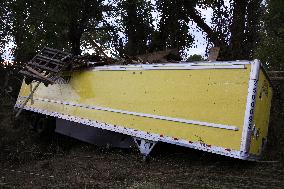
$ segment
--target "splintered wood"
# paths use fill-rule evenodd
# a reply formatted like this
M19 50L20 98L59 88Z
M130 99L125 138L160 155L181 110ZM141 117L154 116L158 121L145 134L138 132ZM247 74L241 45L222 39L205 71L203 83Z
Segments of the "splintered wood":
M30 94L27 98L21 105L18 111L19 112L17 112L15 117L17 118L23 110L23 109L29 101L30 99L33 104L33 95L38 87L39 87L40 83L39 81L34 88L32 88L32 84L30 84Z
M57 50L46 47L44 47L32 60L28 62L25 66L20 72L22 74L27 78L25 80L27 84L31 83L32 81L36 81L44 83L46 86L50 84L54 84L55 81L59 78L62 71L68 67L71 62L73 56L72 54Z
M284 81L284 71L269 71L268 73L270 77L271 80L278 81Z
M214 47L209 50L209 55L208 60L211 61L216 61L218 58L220 50L220 47Z

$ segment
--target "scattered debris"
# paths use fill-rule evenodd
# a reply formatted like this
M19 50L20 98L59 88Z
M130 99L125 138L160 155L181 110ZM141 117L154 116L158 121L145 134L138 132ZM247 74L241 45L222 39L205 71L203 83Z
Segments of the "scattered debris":
M61 72L67 68L71 62L73 58L72 54L57 50L46 47L44 47L32 60L28 62L25 66L20 72L22 74L26 77L25 82L28 84L35 80L43 83L47 86L54 83L59 77Z
M50 84L54 84L56 80L60 78L61 74L65 71L71 71L89 68L90 67L106 65L110 65L143 64L148 64L162 62L176 62L181 61L181 57L180 57L177 49L171 49L132 57L127 55L126 54L123 58L121 57L114 56L115 58L108 57L103 48L94 41L90 40L97 50L98 53L94 55L89 55L75 56L70 53L65 52L55 49L44 47L32 60L28 62L20 72L22 74L25 76L25 81L28 85L33 81L44 83L47 87Z
M212 47L209 51L209 55L208 60L211 61L216 61L218 59L220 50L220 47Z
M268 73L270 77L271 80L278 81L284 81L284 71L269 71Z
M151 63L168 62L177 62L181 61L181 58L179 54L178 49L170 49L163 51L159 51L138 56L138 59L142 60L142 62L147 63Z

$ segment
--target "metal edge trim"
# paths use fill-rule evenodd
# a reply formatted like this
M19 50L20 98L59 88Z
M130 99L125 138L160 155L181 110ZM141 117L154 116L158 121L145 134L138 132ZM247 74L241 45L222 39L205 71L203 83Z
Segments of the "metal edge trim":
M254 160L253 158L247 157L243 157L240 155L240 151L238 151L221 147L209 145L204 143L188 141L183 139L174 138L169 136L164 136L156 134L141 131L133 129L126 128L121 126L109 124L102 122L95 121L68 115L63 114L55 112L50 112L50 111L33 108L26 106L25 105L24 109L30 111L43 114L54 117L83 124L94 127L104 129L111 131L117 132L128 135L141 138L148 140L159 142L164 142L177 145L191 148L204 151L213 153L239 159L246 160ZM17 104L16 103L15 107L19 107L21 105Z
M126 71L145 70L195 70L214 69L244 69L246 68L245 65L233 65L235 64L229 65L224 65L220 64L220 65L215 64L211 65L196 65L192 64L184 65L180 65L176 64L178 65L146 65L122 66L124 65L118 66L108 66L96 67L91 71Z
M190 62L186 62L182 61L174 63L168 62L152 63L144 64L146 63L136 64L128 64L124 65L120 64L109 65L97 66L98 67L122 67L120 66L127 67L141 67L141 66L145 67L149 66L151 67L166 66L164 67L173 66L190 66L188 65L198 66L211 65L209 66L216 65L218 66L223 65L245 65L250 64L250 61L248 60L238 60L234 61L208 61ZM92 63L91 61L90 63Z
M243 127L241 143L240 148L240 154L242 158L249 159L250 153L249 155L249 151L251 140L251 130L253 126L254 113L255 109L256 99L258 87L258 83L260 67L260 61L255 59L251 65L250 79L249 80L248 93L246 107L244 119L244 123Z

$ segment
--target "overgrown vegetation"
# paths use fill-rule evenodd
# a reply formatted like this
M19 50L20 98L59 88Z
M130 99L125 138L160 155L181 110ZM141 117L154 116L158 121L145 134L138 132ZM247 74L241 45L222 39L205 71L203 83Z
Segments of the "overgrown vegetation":
M96 46L92 41L115 54L121 57L149 53L169 49L173 49L181 55L185 55L186 49L191 48L199 37L194 30L198 29L202 31L207 42L207 47L217 46L221 48L219 60L249 59L260 58L271 70L283 70L284 56L282 52L284 48L284 18L283 14L284 4L282 0L270 0L266 1L256 0L177 0L173 1L169 0L162 1L158 0L153 1L147 0L113 0L109 1L97 0L62 0L58 1L46 0L32 1L16 0L14 1L2 1L0 7L0 71L1 95L6 94L12 89L15 99L20 83L16 80L21 80L17 73L22 64L28 61L41 49L45 46L71 52L75 54L97 51ZM211 24L202 15L207 10L212 10ZM200 60L201 57L191 56L183 59L194 60ZM12 59L13 64L7 63L7 55Z
M204 33L204 37L209 41L208 46L221 46L220 60L224 60L261 58L268 57L266 62L270 65L275 64L274 60L278 62L281 55L276 55L277 49L282 44L283 2L279 0L270 0L264 3L260 0L189 0L162 1L138 0L113 0L109 1L97 0L62 0L58 1L46 0L32 1L16 0L14 1L2 1L0 8L0 14L1 18L0 29L1 43L0 41L1 54L5 53L3 48L11 41L16 45L10 53L14 56L17 64L27 61L40 49L45 46L69 51L77 55L82 53L81 49L92 48L90 40L94 40L98 43L120 55L133 55L162 50L176 48L181 52L187 48L192 47L196 37L194 31L196 26ZM200 8L213 11L211 23L206 22ZM255 53L257 45L259 50ZM269 47L269 51L263 49Z
M261 40L256 51L255 57L259 58L268 65L270 69L277 70L284 70L283 61L284 63L284 54L282 53L284 50L284 2L280 0L269 0L267 5L266 10L263 16L263 27L261 31Z
M220 60L250 59L259 58L267 65L270 70L284 71L284 0L175 0L70 0L2 0L0 4L0 172L0 188L40 188L173 188L230 188L234 187L243 188L283 188L284 139L283 135L284 113L283 94L284 88L283 81L274 82L274 95L267 150L263 161L256 163L240 161L212 154L176 146L173 150L169 145L157 147L158 153L153 152L150 163L143 163L138 155L133 151L114 149L106 150L55 134L44 140L36 135L29 127L30 121L25 114L15 121L13 106L18 94L22 79L18 74L19 68L45 46L67 51L77 55L86 53L88 49L96 49L92 40L121 57L131 56L169 49L184 55L187 49L192 47L198 38L197 34L194 30L198 29L202 31L209 47L216 46L221 47ZM199 61L205 58L200 55L192 55L184 58L188 61ZM205 9L212 10L211 24L205 20L204 13ZM12 62L7 62L7 56L12 57ZM7 44L13 47L7 49Z

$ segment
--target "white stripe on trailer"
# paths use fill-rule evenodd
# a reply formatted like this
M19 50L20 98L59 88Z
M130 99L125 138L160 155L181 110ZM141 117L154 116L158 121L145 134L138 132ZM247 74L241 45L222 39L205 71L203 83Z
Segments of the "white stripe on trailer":
M215 128L230 130L237 131L239 130L239 128L235 126L221 124L211 123L200 121L183 119L179 118L175 118L166 116L164 116L149 114L134 112L127 111L123 110L109 108L107 107L93 106L80 104L76 104L71 102L66 102L53 100L40 98L34 98L34 100L61 104L73 106L80 107L88 109L104 111L129 115L134 115L134 116L150 118L168 121L176 122L181 123L190 124ZM20 97L23 98L27 98L25 97Z

